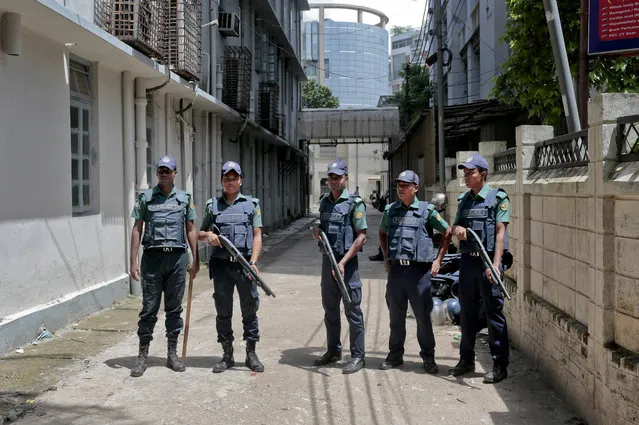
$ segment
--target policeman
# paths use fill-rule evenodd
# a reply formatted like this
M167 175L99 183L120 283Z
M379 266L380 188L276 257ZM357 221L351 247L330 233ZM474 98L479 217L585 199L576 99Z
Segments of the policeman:
M506 320L503 311L504 301L499 287L492 282L492 276L467 238L466 228L472 228L482 240L483 245L491 258L495 269L502 271L511 264L511 257L508 252L507 227L510 217L510 204L506 191L491 188L486 182L488 167L487 161L479 155L473 155L457 167L463 169L465 184L470 189L458 197L459 205L453 228L454 235L458 238L462 255L460 265L459 296L461 307L461 322L462 336L460 348L460 359L457 365L448 371L455 376L475 371L475 357L474 348L477 331L477 320L480 307L480 296L484 303L488 325L490 351L493 359L493 369L484 375L484 383L496 383L506 378L509 353L509 345Z
M131 215L135 219L131 239L130 262L131 277L138 281L141 270L142 281L143 303L138 324L139 354L130 374L134 377L142 376L146 370L149 346L156 321L162 295L164 293L166 335L168 339L167 367L180 372L186 369L176 352L178 336L183 327L181 315L186 273L189 257L187 250L187 241L193 255L193 262L190 269L191 276L195 277L199 269L199 260L197 246L197 234L194 224L196 214L191 194L175 189L174 180L177 173L176 161L168 155L161 158L157 164L158 185L140 194ZM140 267L137 261L138 253L143 227L145 232L142 241L144 249Z
M367 227L365 205L361 197L350 195L346 188L348 183L348 166L343 160L338 158L328 166L328 183L330 190L322 199L320 206L320 227L313 227L313 235L318 241L320 228L327 236L353 303L344 305L346 316L349 324L351 359L342 370L344 374L355 373L365 366L364 334L365 336L363 313L360 306L362 298L361 280L359 275L357 254L366 242L366 231ZM324 254L322 262L321 293L323 306L325 313L324 319L327 337L327 352L313 362L314 366L322 366L341 360L342 354L340 312L340 303L342 295L333 276L329 258Z
M433 305L430 277L437 275L452 236L450 227L436 210L434 205L419 201L417 197L419 178L413 171L407 170L400 173L397 179L397 192L399 200L386 207L381 220L379 235L388 275L386 290L386 299L389 310L390 322L389 354L380 366L382 370L394 368L403 364L404 345L406 336L406 319L408 303L412 306L417 325L417 336L424 367L427 373L436 374L439 370L434 358L435 342L430 315ZM432 235L434 228L443 234L443 241L435 258Z
M217 313L216 324L218 339L223 349L223 357L212 369L215 374L234 366L232 318L234 286L239 294L244 331L243 338L246 342L246 354L245 365L255 372L263 372L264 368L255 351L256 343L260 339L257 313L259 306L259 297L256 283L251 280L238 262L234 262L228 251L223 248L217 234L213 232L213 225L217 226L222 235L229 239L244 256L258 274L257 264L262 246L262 217L258 199L240 193L243 177L240 165L233 161L228 161L222 167L221 182L223 186L223 195L209 199L206 204L205 213L199 233L199 240L208 242L213 248L209 264L209 276L213 280L214 290L213 296Z

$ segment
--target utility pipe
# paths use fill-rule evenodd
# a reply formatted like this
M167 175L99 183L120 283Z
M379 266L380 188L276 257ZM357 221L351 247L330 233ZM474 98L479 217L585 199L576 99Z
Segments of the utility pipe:
M122 129L123 151L124 174L123 178L124 214L125 230L124 251L125 255L124 259L125 269L129 273L130 261L130 244L131 232L134 222L131 216L131 212L134 208L136 196L135 187L135 140L134 117L134 79L130 71L123 71L122 76L122 115L123 125ZM130 293L138 296L141 292L141 284L133 279L129 279L130 285Z
M148 181L146 161L147 157L148 142L146 139L146 109L147 103L146 90L147 86L144 78L135 78L135 144L136 184L136 190L143 191L149 188Z

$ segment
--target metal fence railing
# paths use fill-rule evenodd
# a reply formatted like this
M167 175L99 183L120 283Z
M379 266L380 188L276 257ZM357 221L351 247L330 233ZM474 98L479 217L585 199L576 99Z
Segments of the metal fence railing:
M162 59L165 55L165 45L163 41L165 34L165 23L168 6L168 0L94 0L94 21L96 25L121 40L151 57Z
M639 115L621 117L617 119L617 158L619 162L639 161Z
M582 130L580 131L560 136L549 140L538 142L535 147L535 161L537 170L584 166L589 163L588 148L588 130Z
M494 154L494 173L509 173L517 171L516 160L516 148L514 147L508 149L505 151Z

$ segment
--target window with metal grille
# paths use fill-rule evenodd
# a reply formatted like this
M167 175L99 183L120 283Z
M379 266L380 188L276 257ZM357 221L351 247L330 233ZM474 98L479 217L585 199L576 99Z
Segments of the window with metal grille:
M70 61L69 68L70 108L71 154L72 184L71 188L72 194L72 214L81 214L90 211L93 205L93 177L92 114L92 91L90 66L76 61Z
M335 158L337 155L337 147L335 146L320 146L320 149L319 156L323 158Z

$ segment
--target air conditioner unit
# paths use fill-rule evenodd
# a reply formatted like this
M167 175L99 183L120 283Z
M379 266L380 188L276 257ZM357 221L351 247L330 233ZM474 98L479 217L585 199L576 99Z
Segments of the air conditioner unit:
M239 37L240 25L240 20L238 16L234 13L221 12L219 15L218 22L219 32L223 35L231 37Z

